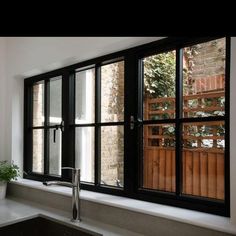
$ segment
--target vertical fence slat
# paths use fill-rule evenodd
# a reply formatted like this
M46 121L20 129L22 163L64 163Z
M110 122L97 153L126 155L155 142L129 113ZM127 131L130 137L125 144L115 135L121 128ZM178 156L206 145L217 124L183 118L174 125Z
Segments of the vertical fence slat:
M165 185L165 190L167 191L171 191L171 187L172 183L170 182L172 182L171 177L171 168L172 170L171 163L171 150L167 149L166 152L166 163L165 168L166 166L166 172L165 170L166 174Z
M185 193L186 193L186 152L184 149L182 152L182 167L183 171L182 171L183 173L182 174L183 178L182 183L182 192Z
M207 156L205 152L201 152L200 155L200 188L201 190L200 195L203 196L207 197L208 196L207 189L207 170L208 172L207 167Z
M213 198L217 197L216 196L216 154L214 153L209 152L208 155L208 197Z
M217 156L217 199L222 199L223 201L224 197L224 154L222 153L218 153Z
M153 159L152 150L149 150L147 158L148 162L148 182L147 187L149 188L153 188Z
M144 171L143 176L143 187L146 188L147 188L148 184L148 159L147 157L148 153L148 149L145 148L144 150L143 163L143 173Z
M176 188L176 171L175 167L176 169L176 163L175 165L176 161L175 153L176 153L173 149L171 152L172 166L172 192L175 192Z
M159 188L160 190L164 190L165 186L165 149L160 149L159 162Z
M158 169L159 165L159 151L158 149L154 149L153 151L152 149L153 165L153 189L158 189L158 175L159 167Z
M193 195L199 195L200 193L200 159L199 152L193 152Z
M185 156L186 160L186 194L192 194L192 188L193 182L192 173L193 169L192 162L192 152L188 151L186 151L186 158Z

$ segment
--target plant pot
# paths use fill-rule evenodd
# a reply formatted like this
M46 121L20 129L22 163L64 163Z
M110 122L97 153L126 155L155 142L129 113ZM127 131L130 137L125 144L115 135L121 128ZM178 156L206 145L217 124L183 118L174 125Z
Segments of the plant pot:
M7 182L0 181L0 200L5 198L6 194L7 184Z

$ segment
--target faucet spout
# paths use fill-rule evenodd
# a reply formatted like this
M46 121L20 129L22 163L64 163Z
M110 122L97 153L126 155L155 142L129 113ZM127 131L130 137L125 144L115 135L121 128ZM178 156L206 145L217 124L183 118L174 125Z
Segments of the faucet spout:
M69 182L61 181L47 181L43 182L43 185L48 186L57 185L69 187L73 187L73 184Z
M72 187L72 221L75 222L79 222L81 221L80 214L80 194L79 196L80 188L80 169L74 168L69 168L65 167L62 169L71 169L72 171L72 182L58 181L46 181L42 183L47 186L56 185L71 187Z

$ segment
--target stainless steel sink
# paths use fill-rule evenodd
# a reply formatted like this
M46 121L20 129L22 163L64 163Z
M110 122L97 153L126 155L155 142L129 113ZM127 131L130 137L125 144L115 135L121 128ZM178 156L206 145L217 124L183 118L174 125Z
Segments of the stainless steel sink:
M33 219L27 220L13 224L2 227L0 227L0 235L3 236L56 236L102 236L102 235L88 230L71 225L69 226L62 222L58 222L41 217L38 217Z

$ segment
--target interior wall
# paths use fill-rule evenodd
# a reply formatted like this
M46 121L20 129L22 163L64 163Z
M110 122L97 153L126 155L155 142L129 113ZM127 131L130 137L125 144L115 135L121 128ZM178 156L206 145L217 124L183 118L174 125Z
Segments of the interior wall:
M7 151L6 144L6 138L5 136L7 132L6 126L5 126L7 122L6 121L6 112L7 103L6 88L7 84L6 73L6 39L1 37L0 38L0 160L6 160L10 158L10 156L7 156L7 154L6 149Z

